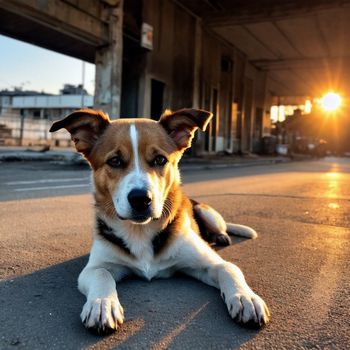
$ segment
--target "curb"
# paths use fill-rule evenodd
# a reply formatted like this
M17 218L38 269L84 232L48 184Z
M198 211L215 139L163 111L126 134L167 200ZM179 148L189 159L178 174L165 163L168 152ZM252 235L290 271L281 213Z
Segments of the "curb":
M33 152L10 152L7 154L0 154L0 162L12 162L35 161L61 161L69 163L79 163L83 162L86 163L86 162L81 155L73 153L71 155L70 153L64 154L60 153L54 154L49 154Z
M54 153L27 152L9 152L6 154L0 154L0 162L45 162L43 161L52 162L60 162L72 165L78 165L87 164L86 160L78 153L69 152L65 153L60 152ZM213 162L209 162L197 163L192 165L187 161L182 164L180 162L179 168L184 172L198 171L203 170L224 169L246 167L262 165L270 165L290 162L293 160L289 158L278 158L276 159L258 159L232 162L221 162L217 163Z
M225 169L234 168L238 168L255 166L264 165L271 165L284 163L288 163L292 161L292 160L288 158L286 159L274 159L262 160L258 160L243 162L230 163L212 164L208 164L194 165L184 164L179 166L182 172L186 172L204 170Z

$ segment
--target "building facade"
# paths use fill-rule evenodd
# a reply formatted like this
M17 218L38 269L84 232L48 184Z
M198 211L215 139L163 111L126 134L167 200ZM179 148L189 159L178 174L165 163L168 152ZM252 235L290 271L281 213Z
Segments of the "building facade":
M124 2L123 57L121 106L120 111L121 116L148 116L157 120L164 108L178 109L186 107L202 108L214 112L214 117L206 133L198 136L195 148L196 154L206 154L222 152L233 153L260 152L262 137L270 134L269 100L266 73L258 70L248 62L247 57L238 49L211 32L200 19L177 2L169 0L132 0ZM147 46L143 44L142 34L146 25L150 39Z

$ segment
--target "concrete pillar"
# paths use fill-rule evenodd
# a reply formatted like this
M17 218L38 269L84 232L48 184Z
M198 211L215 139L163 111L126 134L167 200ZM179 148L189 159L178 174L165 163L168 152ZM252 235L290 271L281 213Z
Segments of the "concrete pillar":
M193 84L192 107L195 108L201 108L201 91L202 86L201 85L202 80L201 76L202 62L202 24L201 19L197 18L195 20L194 47L194 53L193 76ZM190 151L192 156L200 155L204 151L205 134L197 131L196 136L196 141Z
M202 47L202 29L201 20L197 18L196 17L195 31L195 35L194 60L194 65L193 88L193 96L192 107L195 108L200 108L200 99L201 77L200 75L201 71Z
M271 134L271 120L270 111L272 104L272 100L270 92L269 94L268 83L268 76L267 72L264 72L263 81L263 94L264 92L262 105L263 107L263 111L262 132L262 137L266 136Z
M95 57L96 70L95 79L95 89L94 108L101 109L109 114L111 118L118 118L120 115L121 89L123 42L123 0L120 0L116 6L109 9L109 22L110 44L97 50Z

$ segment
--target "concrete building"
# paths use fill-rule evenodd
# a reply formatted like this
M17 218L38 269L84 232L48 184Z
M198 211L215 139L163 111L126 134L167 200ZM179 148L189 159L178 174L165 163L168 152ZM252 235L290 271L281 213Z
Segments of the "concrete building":
M58 119L72 112L73 110L84 107L93 108L93 96L89 95L70 95L65 95L32 96L17 96L12 98L11 112L15 114L24 115L29 118L36 119L49 119L50 121Z
M269 134L270 126L266 93L266 73L260 71L247 61L246 55L233 45L214 34L200 19L187 9L173 1L148 1L134 0L124 2L124 27L121 116L145 115L157 119L165 108L178 109L191 106L213 111L214 117L205 135L199 135L196 145L196 153L235 152L245 152L260 151L262 136ZM148 47L143 47L142 27L146 23L151 37Z
M52 95L30 91L0 91L0 143L4 145L30 145L47 144L51 142L57 146L71 146L70 137L66 132L60 132L53 135L48 132L53 120L62 118L73 111L79 108L84 107L93 108L93 96L87 95Z
M1 90L0 93L0 115L1 115L9 111L12 107L13 102L13 98L19 96L46 96L50 95L43 92L34 91L30 90L24 90L19 88L15 88L12 90L7 90L9 89Z

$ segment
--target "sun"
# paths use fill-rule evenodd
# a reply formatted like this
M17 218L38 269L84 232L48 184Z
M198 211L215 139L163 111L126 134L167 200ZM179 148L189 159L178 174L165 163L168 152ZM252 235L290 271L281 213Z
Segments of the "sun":
M340 106L342 101L341 97L337 93L331 92L329 92L322 97L321 104L322 108L327 112L333 112L337 110Z

